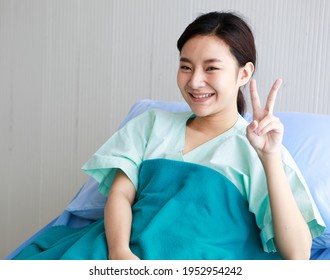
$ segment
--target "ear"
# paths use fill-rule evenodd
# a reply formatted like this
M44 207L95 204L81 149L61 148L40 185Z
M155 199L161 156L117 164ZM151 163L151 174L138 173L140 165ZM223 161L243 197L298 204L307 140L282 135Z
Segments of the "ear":
M245 66L240 68L239 71L238 80L239 86L243 86L248 83L254 72L254 64L251 62L249 62L245 64Z

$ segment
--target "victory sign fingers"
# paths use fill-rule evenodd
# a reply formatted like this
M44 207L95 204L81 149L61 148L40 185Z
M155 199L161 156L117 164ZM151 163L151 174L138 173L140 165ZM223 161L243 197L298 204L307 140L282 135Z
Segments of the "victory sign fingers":
M284 129L282 124L279 119L275 116L273 114L276 98L279 89L282 83L282 79L277 79L274 83L271 89L267 98L266 103L264 108L261 106L260 99L257 89L256 81L251 79L250 86L250 91L252 107L253 119L252 123L247 127L247 135L249 140L251 144L257 151L269 153L270 152L277 151L281 143Z
M256 80L252 79L250 83L250 93L253 112L253 120L255 120L260 121L265 115L269 114L273 114L273 111L278 91L282 83L282 79L277 79L273 85L267 98L266 104L264 109L262 109L260 101L260 98L257 91L257 87Z

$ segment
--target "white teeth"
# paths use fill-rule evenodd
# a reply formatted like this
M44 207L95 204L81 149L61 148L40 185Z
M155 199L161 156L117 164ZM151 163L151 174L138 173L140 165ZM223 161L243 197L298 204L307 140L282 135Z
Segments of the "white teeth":
M210 94L198 95L196 95L192 94L193 97L199 99L206 98L212 96L212 93L208 93Z

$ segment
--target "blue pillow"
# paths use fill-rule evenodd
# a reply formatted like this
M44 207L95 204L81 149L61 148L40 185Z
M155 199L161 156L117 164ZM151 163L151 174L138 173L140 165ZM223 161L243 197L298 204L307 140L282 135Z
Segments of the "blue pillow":
M106 202L106 197L98 191L99 184L94 178L90 177L81 188L80 190L73 199L70 203L65 209L67 211L79 217L90 220L96 220L102 218L103 216L104 207Z
M330 248L330 145L330 115L311 114L305 113L282 112L275 114L280 118L284 125L285 129L283 143L295 160L308 185L310 191L326 225L326 228L323 234L313 240L313 248Z
M327 227L324 233L313 240L313 248L330 248L330 146L330 115L324 115L288 112L275 113L280 118L284 125L285 129L283 143L295 160L303 175L323 219ZM66 210L80 217L90 219L97 219L102 217L106 198L98 192L98 183L91 177L83 186L81 190L67 207ZM178 102L168 102L147 100L143 100L133 105L127 116L121 125L121 127L128 121L148 109L161 109L169 111L189 111L190 109L186 103ZM251 115L247 114L246 119L250 120Z

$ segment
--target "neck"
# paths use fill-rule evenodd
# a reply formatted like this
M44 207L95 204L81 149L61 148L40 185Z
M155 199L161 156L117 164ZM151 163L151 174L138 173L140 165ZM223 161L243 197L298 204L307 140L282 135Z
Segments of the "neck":
M234 126L237 121L239 115L237 111L236 112L231 114L217 116L219 115L212 115L203 117L201 116L196 116L196 118L192 119L190 123L188 123L188 126L192 129L200 132L204 134L212 136L219 135L230 129L230 128Z

